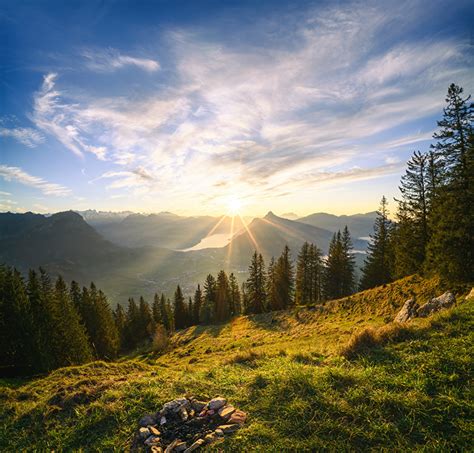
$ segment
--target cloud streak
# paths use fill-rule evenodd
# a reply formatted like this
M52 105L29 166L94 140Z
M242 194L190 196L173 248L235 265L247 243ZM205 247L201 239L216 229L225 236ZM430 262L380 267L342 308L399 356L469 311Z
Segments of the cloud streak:
M61 196L66 196L71 195L71 190L62 185L48 182L42 178L31 175L20 168L6 165L0 165L0 177L9 182L16 182L39 190L46 195Z
M85 59L86 65L89 69L98 72L112 72L127 67L132 66L151 73L158 71L161 68L159 62L155 60L147 58L133 57L129 55L123 55L118 50L109 48L110 49L98 50L93 50L87 49L82 51L81 55Z

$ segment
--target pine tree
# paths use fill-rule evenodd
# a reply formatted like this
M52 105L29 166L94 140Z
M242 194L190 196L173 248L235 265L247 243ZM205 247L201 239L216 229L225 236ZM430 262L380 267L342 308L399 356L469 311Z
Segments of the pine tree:
M394 273L396 277L402 277L418 272L424 263L429 236L428 221L430 199L429 190L429 155L424 155L416 151L408 162L406 173L402 176L400 189L403 199L398 201L397 226L394 232Z
M160 297L155 292L152 307L152 316L155 324L160 324L164 325L163 314L161 307Z
M263 257L255 251L252 257L252 260L249 269L249 276L246 285L248 301L248 305L247 309L248 313L263 313L266 308L265 302L266 298L265 285L266 287L265 276L265 267Z
M324 294L327 299L336 299L342 297L342 280L344 271L342 237L340 231L334 234L329 246L329 248L324 274Z
M222 322L228 320L230 316L230 287L228 278L224 270L221 270L218 274L217 279L216 294L215 317L216 322Z
M195 324L199 324L200 322L200 314L203 302L203 297L200 285L198 284L197 288L194 295L193 308L193 323Z
M347 225L346 225L343 231L341 239L342 247L342 267L341 290L340 292L342 297L348 296L354 292L355 282L354 271L355 273L355 261L352 253L353 249L352 240Z
M126 342L126 315L125 311L120 303L118 303L114 312L114 319L118 334L119 338L120 350L124 349Z
M271 310L277 310L279 305L279 299L277 293L277 287L276 264L273 256L270 261L267 269L266 278L266 289L265 287L266 295L266 306Z
M241 312L241 296L238 283L235 276L232 272L229 276L230 298L230 316L238 316Z
M187 325L188 327L194 325L194 315L193 317L194 311L193 302L191 297L190 296L188 300L187 315Z
M145 301L143 297L140 297L139 302L139 329L137 334L141 342L150 342L155 331L155 324L149 304Z
M434 194L432 207L429 223L431 234L427 249L427 255L425 267L430 271L438 274L445 280L451 282L466 282L474 280L474 211L472 207L474 203L474 149L472 143L474 112L474 105L469 102L470 96L463 98L463 89L453 84L449 88L446 100L448 105L444 110L443 119L437 123L441 130L433 136L437 141L432 147L441 169L441 181Z
M311 304L320 303L322 300L323 288L322 290L323 283L324 267L322 257L322 253L320 249L314 244L310 244L308 252L308 259L309 279L310 283L309 288L309 300Z
M276 290L276 294L277 300L276 309L285 309L293 305L294 301L293 297L294 287L294 274L289 247L286 245L281 255L278 259L275 266Z
M84 326L80 323L80 317L71 299L69 291L63 279L59 276L55 283L54 292L54 330L51 334L54 339L54 348L55 362L56 366L66 366L83 363L92 360L92 353Z
M204 284L204 300L201 311L200 315L200 319L202 323L207 324L212 323L215 318L215 308L217 293L217 287L215 278L210 274L209 273Z
M311 280L310 257L309 252L310 246L308 242L304 242L298 255L296 269L296 278L295 303L298 305L308 305L311 301Z
M175 328L179 330L180 329L186 328L186 310L184 298L181 289L179 285L178 285L174 295L174 320Z
M126 316L125 341L125 348L130 350L136 347L138 343L138 338L137 334L139 330L139 310L134 298L129 298Z
M393 256L391 239L392 225L388 217L388 203L385 197L382 197L380 208L377 212L377 216L374 225L374 232L371 236L371 240L368 247L367 256L364 265L362 278L360 284L360 289L362 290L389 283L392 279Z

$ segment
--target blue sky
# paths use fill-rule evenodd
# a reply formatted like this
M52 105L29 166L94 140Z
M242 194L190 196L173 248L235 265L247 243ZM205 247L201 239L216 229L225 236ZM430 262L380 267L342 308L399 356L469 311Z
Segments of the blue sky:
M145 212L171 211L182 214L221 214L238 199L245 215L260 215L271 209L278 213L293 211L301 215L319 211L350 213L374 210L383 194L393 198L406 161L414 149L426 150L441 114L448 85L454 81L471 94L474 87L473 41L474 1L279 2L275 1L38 1L0 0L0 210L48 212L69 209L131 210Z

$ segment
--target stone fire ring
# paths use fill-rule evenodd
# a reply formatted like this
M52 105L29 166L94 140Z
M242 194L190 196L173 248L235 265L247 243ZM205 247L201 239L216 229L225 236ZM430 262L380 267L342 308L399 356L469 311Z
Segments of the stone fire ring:
M140 427L135 437L133 450L139 450L143 448L152 453L191 452L203 446L223 441L225 437L238 430L245 422L247 417L246 413L227 403L227 399L220 397L214 398L207 402L200 401L192 397L188 398L183 397L165 403L160 411L153 415L144 415L139 422Z

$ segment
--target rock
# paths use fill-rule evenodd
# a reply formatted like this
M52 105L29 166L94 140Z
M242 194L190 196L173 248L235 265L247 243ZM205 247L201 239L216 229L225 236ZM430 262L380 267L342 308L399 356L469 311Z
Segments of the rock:
M148 428L151 434L157 436L159 436L161 433L157 428L153 426L149 426Z
M216 442L221 439L215 432L213 432L211 433L206 435L204 439L207 444L215 443Z
M237 423L233 424L220 425L218 428L218 429L222 430L223 433L226 434L232 433L240 429L241 425Z
M167 421L166 417L162 416L160 420L160 425L163 425L167 423Z
M224 406L227 402L226 398L218 397L217 398L213 398L208 404L209 409L213 410L217 410Z
M214 432L217 436L222 437L224 437L224 431L223 433L222 429L217 428Z
M179 439L175 439L167 446L164 452L165 453L171 453L177 444L181 442Z
M162 410L164 413L171 412L177 413L182 407L187 408L185 407L189 407L189 401L185 398L178 398L174 400L164 404Z
M182 452L186 450L187 449L187 445L186 442L180 442L176 444L173 451L176 452Z
M405 322L417 316L417 311L419 307L419 306L415 301L414 299L410 299L405 302L403 306L396 316L394 320L396 322Z
M230 405L226 405L219 409L218 412L219 416L225 420L228 420L233 413L235 412L235 408L234 407Z
M474 297L474 287L473 287L470 292L466 297L466 300L473 299Z
M140 439L144 440L148 438L149 437L151 433L149 429L145 427L141 427L139 430L139 435Z
M144 444L148 446L159 446L160 442L160 437L151 435L145 440Z
M202 412L205 407L206 407L207 403L194 399L192 399L190 404L191 404L192 409L198 413Z
M211 416L213 416L214 415L216 411L211 409L209 410L207 410L206 415Z
M183 407L181 407L178 413L182 421L185 422L187 421L189 417L188 414L187 410Z
M205 444L205 441L202 439L198 439L188 448L183 452L186 453L190 453L199 448Z
M417 315L421 317L426 317L436 312L449 307L455 303L455 296L450 292L445 292L444 294L436 298L431 299L431 300L420 307L417 311Z
M139 424L142 427L146 427L150 425L154 425L156 422L156 420L154 416L147 414L140 419Z
M153 446L150 448L150 452L153 453L163 453L163 449L159 446Z
M228 421L229 424L237 424L241 425L244 424L247 418L247 414L243 411L239 410L235 410L232 414Z

